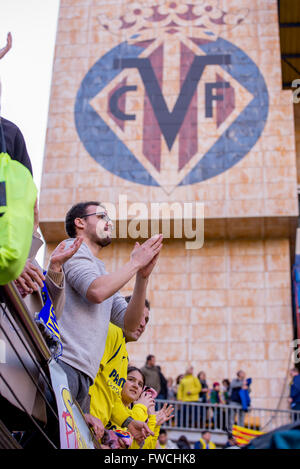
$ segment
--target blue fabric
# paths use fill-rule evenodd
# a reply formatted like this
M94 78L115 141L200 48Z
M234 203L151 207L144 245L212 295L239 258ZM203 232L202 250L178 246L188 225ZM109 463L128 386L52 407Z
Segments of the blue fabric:
M295 405L300 403L300 375L296 375L298 376L294 376L290 392L290 396L293 400L292 405L291 403L291 408L295 407Z
M39 327L45 338L47 344L54 359L56 360L62 355L63 349L60 335L55 312L54 308L48 293L47 287L45 282L43 282L43 287L41 292L44 305L39 313L38 312L35 319ZM46 273L44 271L44 276Z
M242 408L244 411L248 411L249 405L250 407L251 401L249 391L249 389L241 389L239 392L240 397L241 401ZM252 380L250 377L248 380L247 378L247 383L248 387L249 387L252 381Z

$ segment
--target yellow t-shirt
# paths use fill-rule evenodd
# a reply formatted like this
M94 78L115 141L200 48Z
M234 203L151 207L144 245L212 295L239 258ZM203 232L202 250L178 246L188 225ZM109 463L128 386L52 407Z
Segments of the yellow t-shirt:
M93 384L90 388L89 393L91 398L90 413L101 420L105 427L112 419L120 428L123 423L130 415L129 411L123 404L121 400L121 391L127 379L128 356L125 339L122 329L110 323L103 356L101 361L99 370Z

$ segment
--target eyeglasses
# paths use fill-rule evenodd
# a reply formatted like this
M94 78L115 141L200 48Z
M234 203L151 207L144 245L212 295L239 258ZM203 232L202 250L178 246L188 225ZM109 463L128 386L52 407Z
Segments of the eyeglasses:
M89 214L85 215L79 218L85 218L89 216L95 215L101 219L106 221L107 222L111 222L111 220L109 216L104 212L98 213L100 212L96 212L94 213Z

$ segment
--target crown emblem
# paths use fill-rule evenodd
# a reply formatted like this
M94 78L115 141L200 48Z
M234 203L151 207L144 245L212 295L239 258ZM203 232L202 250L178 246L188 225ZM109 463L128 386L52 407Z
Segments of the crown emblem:
M154 30L159 34L165 33L170 34L183 33L191 37L204 37L213 41L225 30L231 29L241 24L249 13L248 9L233 10L225 11L219 6L220 0L201 0L195 4L183 4L176 1L165 2L158 5L149 6L136 2L126 5L126 12L117 18L113 15L99 15L98 20L102 29L108 31L112 34L120 36L126 40L134 39L145 40L152 38Z

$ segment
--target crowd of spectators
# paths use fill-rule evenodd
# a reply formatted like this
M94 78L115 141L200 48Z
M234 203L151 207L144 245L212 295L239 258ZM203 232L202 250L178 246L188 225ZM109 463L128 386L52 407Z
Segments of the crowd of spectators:
M172 401L174 400L186 402L195 402L227 405L231 403L242 407L242 398L239 391L244 390L250 392L251 379L247 378L244 370L239 370L236 377L231 381L228 379L224 379L220 382L214 382L209 386L205 371L200 371L196 377L194 374L194 369L192 366L188 367L185 373L179 375L175 378L171 377L166 378L161 371L161 367L156 365L156 357L153 355L148 355L146 359L146 363L142 370L145 376L147 385L154 388L158 393L158 399L162 399Z

